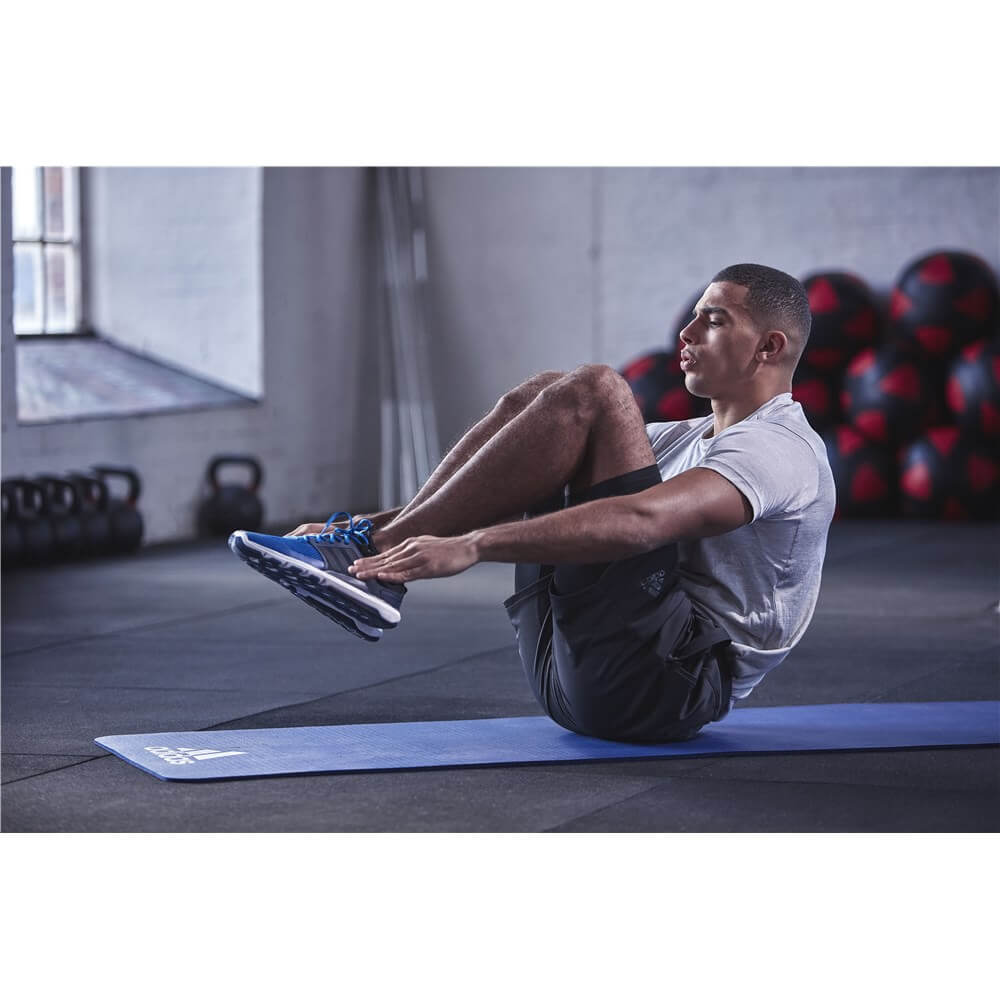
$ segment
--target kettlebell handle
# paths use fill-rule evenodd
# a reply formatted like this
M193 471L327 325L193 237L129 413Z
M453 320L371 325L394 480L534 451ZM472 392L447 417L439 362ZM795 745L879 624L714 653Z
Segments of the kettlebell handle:
M101 510L106 509L110 496L110 492L105 482L101 479L81 473L72 472L67 475L68 479L78 487L82 499Z
M62 509L52 511L59 515L78 514L80 507L80 492L76 484L65 478L48 475L38 475L36 480L46 492L50 510L55 506Z
M207 480L215 493L221 488L217 478L219 468L224 465L231 464L244 465L250 468L252 475L252 479L248 487L252 491L256 492L262 481L263 475L261 466L257 459L248 455L220 455L213 459L208 466L207 475Z
M17 517L22 517L26 516L30 518L39 517L45 513L46 505L45 493L41 485L29 479L19 477L8 480L5 485L14 492L14 504Z
M141 483L138 475L133 468L121 466L101 465L90 468L102 481L108 477L125 479L128 484L128 491L126 502L134 507L141 493Z
M13 481L4 480L0 492L2 494L3 518L13 520L17 518L19 514L21 489L19 485Z

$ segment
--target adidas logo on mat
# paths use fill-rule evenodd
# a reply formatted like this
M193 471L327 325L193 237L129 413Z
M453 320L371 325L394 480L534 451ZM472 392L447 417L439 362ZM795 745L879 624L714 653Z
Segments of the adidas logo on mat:
M246 754L242 751L223 751L212 749L178 748L160 747L146 747L145 749L170 764L179 765L192 764L198 761Z

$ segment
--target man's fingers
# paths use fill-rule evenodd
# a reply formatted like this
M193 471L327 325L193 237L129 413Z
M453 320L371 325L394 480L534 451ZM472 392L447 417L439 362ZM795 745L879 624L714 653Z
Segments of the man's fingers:
M352 567L355 575L360 579L366 579L376 575L381 579L389 578L388 574L394 574L414 569L422 565L425 560L421 554L412 554L406 556L402 556L392 559L385 559L379 562L364 566L360 565L360 561Z
M402 557L407 557L418 551L412 538L396 545L389 549L374 556L364 557L355 561L352 565L355 570L369 570L373 568L382 567L395 560Z
M369 572L380 567L385 565L388 560L386 555L381 554L376 556L360 558L348 567L348 571L356 574L362 572Z

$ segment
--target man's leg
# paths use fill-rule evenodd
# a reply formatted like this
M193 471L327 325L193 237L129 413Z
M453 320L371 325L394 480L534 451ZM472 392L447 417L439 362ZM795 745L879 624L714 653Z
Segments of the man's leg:
M448 453L416 495L402 510L401 515L409 514L431 497L499 432L529 406L542 391L565 377L566 372L546 371L532 377L524 383L504 394L491 411L468 431Z
M372 522L374 530L381 529L402 515L413 511L431 497L481 449L487 442L516 417L547 387L565 377L565 372L547 371L538 374L503 395L490 412L469 429L450 450L428 479L408 504L396 509L363 515Z
M417 497L398 518L376 532L375 543L383 551L416 534L449 536L496 523L539 505L567 483L574 492L655 463L642 416L626 381L608 366L586 365L550 382L534 399L461 462L419 503Z

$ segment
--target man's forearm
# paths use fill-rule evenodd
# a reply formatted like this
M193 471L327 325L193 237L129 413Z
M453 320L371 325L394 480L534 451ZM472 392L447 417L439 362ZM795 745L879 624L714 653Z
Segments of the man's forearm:
M636 495L603 499L534 518L482 529L469 533L480 561L508 562L569 563L607 562L650 551L668 542L648 505Z
M752 520L753 510L741 492L718 472L696 467L637 494L594 501L540 517L485 528L453 536L434 536L415 532L379 554L358 559L349 570L363 580L374 577L398 583L455 575L482 561L547 563L551 564L609 562L650 551L674 541L712 536L738 529Z

